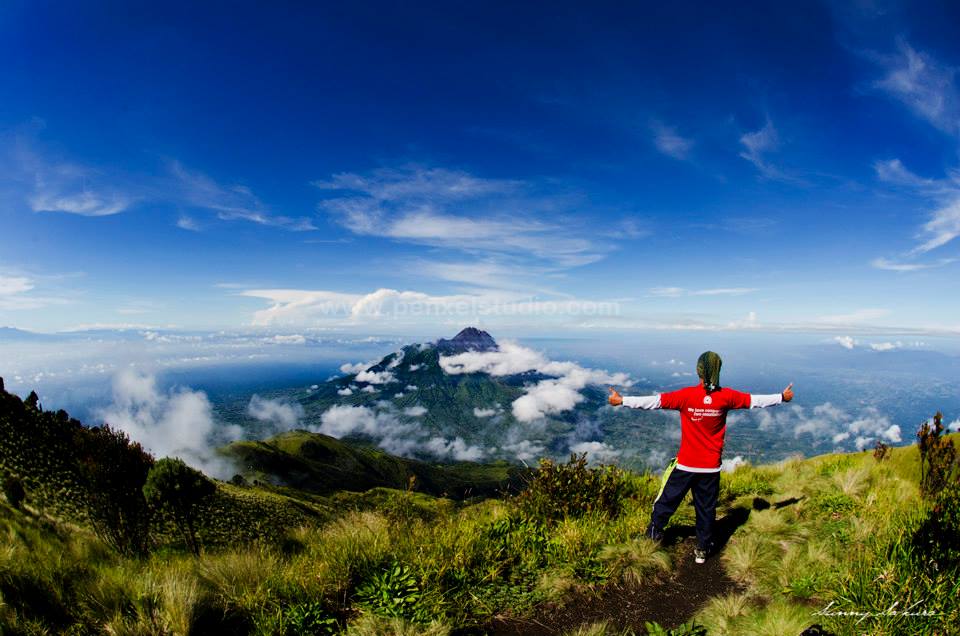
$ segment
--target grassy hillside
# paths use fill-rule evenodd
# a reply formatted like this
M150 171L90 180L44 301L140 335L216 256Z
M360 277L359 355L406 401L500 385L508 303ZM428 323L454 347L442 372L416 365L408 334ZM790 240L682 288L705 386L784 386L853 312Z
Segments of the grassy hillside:
M492 495L502 490L514 489L522 483L523 477L528 471L504 462L485 464L462 462L448 465L427 463L395 456L371 447L345 443L329 436L302 431L293 431L262 441L235 442L222 449L224 455L234 460L243 476L252 480L274 483L314 493L325 494L343 490L362 491L377 487L404 489L411 487L415 491L461 499L469 496Z
M464 494L467 481L493 485L513 476L508 466L428 466L312 434L294 433L261 443L236 445L228 451L250 462L250 476L283 475L284 485L218 482L196 511L200 556L190 554L164 516L152 517L150 551L137 557L120 553L93 531L83 512L94 494L84 471L89 430L62 413L49 413L0 391L0 466L25 484L26 502L18 508L0 501L0 634L501 634L662 634L655 621L679 634L790 636L818 623L832 634L960 634L959 486L955 467L944 496L920 497L918 447L894 448L880 461L869 452L827 455L739 469L721 476L720 551L702 567L691 564L694 513L687 501L671 521L664 544L655 544L642 536L660 480L652 475L598 468L600 481L565 466L550 487L507 498L454 500L428 493ZM357 478L372 488L359 494L339 488ZM382 486L407 486L412 475L424 492Z
M369 492L364 505L322 526L290 526L281 544L237 543L228 548L207 549L198 559L178 551L161 553L142 560L119 557L81 527L5 507L0 512L0 624L5 634L63 633L200 634L219 630L255 634L346 633L359 634L545 633L612 634L646 631L640 618L609 599L642 597L646 589L654 594L652 608L676 602L677 571L688 571L693 509L684 504L672 522L667 546L656 546L641 536L658 483L654 477L626 473L623 513L613 519L588 514L555 522L525 517L514 500L484 500L457 507L451 500L383 489ZM758 467L744 467L723 476L721 517L729 538L710 570L691 570L729 579L722 587L695 580L684 589L695 597L691 610L675 619L704 625L710 634L797 634L816 622L835 634L950 634L959 628L957 568L932 572L911 546L911 538L929 511L917 494L917 447L894 448L890 458L879 463L868 453L825 456ZM833 602L833 610L883 613L895 601L902 607L918 602L938 616L875 616L857 623L857 617L815 614Z

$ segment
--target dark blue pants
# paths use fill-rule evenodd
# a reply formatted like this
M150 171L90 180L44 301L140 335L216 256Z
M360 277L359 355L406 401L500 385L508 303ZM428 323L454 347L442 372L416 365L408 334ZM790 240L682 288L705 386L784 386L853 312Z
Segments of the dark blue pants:
M693 490L693 499L696 515L696 534L699 548L708 550L712 547L720 480L720 472L706 473L691 472L676 468L675 458L665 471L660 492L655 500L650 524L647 532L648 536L657 540L662 539L665 526L682 501L688 490Z

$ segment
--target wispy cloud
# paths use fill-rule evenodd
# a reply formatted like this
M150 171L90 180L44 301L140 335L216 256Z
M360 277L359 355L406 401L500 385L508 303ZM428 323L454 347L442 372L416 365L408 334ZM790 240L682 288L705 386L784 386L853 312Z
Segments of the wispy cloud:
M400 241L485 255L496 255L528 260L533 259L560 267L572 267L598 261L608 250L592 239L569 213L570 202L562 195L538 194L532 184L514 180L480 178L461 171L413 166L401 168L375 170L367 174L345 173L334 175L331 179L313 182L316 187L331 194L319 204L341 225L355 234L384 237Z
M648 292L651 296L671 298L677 298L687 296L740 296L758 291L757 288L738 287L732 288L713 288L693 290L679 287L655 287L648 290Z
M906 106L916 115L940 130L952 135L960 134L960 94L954 81L956 69L942 64L926 53L915 50L906 41L900 41L896 54L888 56L872 56L885 72L885 76L874 83L874 87L883 91Z
M185 230L197 232L201 229L198 223L192 218L186 215L181 215L178 219L176 225L180 228Z
M903 187L925 199L934 203L935 207L926 222L920 227L916 237L920 243L910 250L901 258L894 260L883 258L874 259L871 263L875 268L904 272L943 266L954 262L956 258L942 258L936 261L918 262L916 259L951 242L960 235L960 171L949 171L947 177L942 179L933 179L918 176L906 168L899 159L875 162L875 168L878 179L894 186Z
M678 160L687 160L689 157L694 144L693 140L679 135L674 127L668 126L658 121L654 121L651 125L651 130L655 147L663 154Z
M930 262L922 263L912 262L901 262L881 257L872 260L870 263L872 267L882 270L904 272L910 272L940 267L956 262L957 258L945 258Z
M212 211L222 220L243 220L267 226L274 226L296 231L316 230L310 219L303 217L291 217L273 214L269 209L248 187L241 185L223 186L203 173L187 170L179 161L171 161L169 167L170 171L179 187L175 195L188 205ZM181 216L178 226L183 227L182 221L185 217ZM183 229L196 229L195 225Z
M740 143L743 149L738 155L753 164L759 170L761 174L769 178L780 178L782 174L779 169L770 164L766 157L769 153L777 150L779 146L779 138L771 120L767 119L763 127L755 131L743 134L740 139Z
M65 299L35 294L36 282L32 277L21 275L6 275L0 272L0 310L23 310L38 309L52 305L62 304L66 302Z
M46 161L28 147L25 142L20 142L15 152L15 170L20 171L33 185L26 199L31 210L35 212L57 212L92 217L109 216L123 212L137 201L137 197L129 189L116 185L117 179L95 169L75 163Z
M22 189L22 195L30 209L35 212L58 212L90 217L104 217L126 212L143 203L159 203L213 212L223 221L240 220L297 231L316 230L310 218L276 215L248 187L241 185L222 185L201 172L189 170L178 161L171 161L154 176L135 176L116 169L101 169L75 161L66 161L52 157L50 152L37 150L38 145L25 136L18 136L12 144L13 148L1 166ZM203 229L201 223L193 216L181 212L175 224L184 230L197 231Z
M868 323L886 317L890 315L890 310L885 308L862 308L849 313L843 314L825 315L818 318L817 322L842 325Z
M768 156L779 151L781 146L780 136L772 121L768 117L764 125L757 130L743 134L739 141L742 148L739 156L753 164L763 178L798 185L808 185L805 180L787 171L772 161Z
M248 289L238 293L243 296L268 300L270 307L254 312L252 323L256 326L277 325L315 325L349 327L388 323L422 326L430 322L458 324L480 321L505 321L511 324L536 324L542 326L545 321L569 321L582 315L599 316L618 314L620 307L616 301L594 301L565 298L557 300L539 300L519 291L508 291L496 289L477 289L471 292L443 295L430 294L418 291L381 288L366 294L357 294L320 290L278 289Z
M329 323L352 324L389 319L404 319L421 320L427 317L449 316L461 311L468 313L490 307L500 303L519 300L523 297L515 294L505 295L497 292L445 295L434 295L408 290L403 291L383 288L366 294L354 294L320 290L268 289L257 289L241 291L242 296L266 299L272 303L269 308L255 312L253 319L254 326Z

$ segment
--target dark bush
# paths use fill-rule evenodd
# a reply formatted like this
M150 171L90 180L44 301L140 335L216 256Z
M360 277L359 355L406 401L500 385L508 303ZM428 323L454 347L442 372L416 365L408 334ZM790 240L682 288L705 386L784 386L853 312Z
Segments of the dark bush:
M917 434L921 466L920 486L921 492L925 497L934 498L946 486L956 462L956 452L952 440L943 436L942 414L938 412L934 416L932 426L928 421L922 424Z
M216 491L216 485L200 472L186 465L182 460L175 458L162 458L151 468L142 489L143 495L148 503L158 509L168 513L183 536L188 548L195 554L199 554L195 531L196 511L200 503Z
M585 455L572 454L567 463L556 463L548 459L543 459L526 488L514 500L523 514L530 518L552 521L570 517L577 517L590 513L598 513L612 519L621 514L623 501L628 495L628 487L622 471L614 466L589 467Z
M153 461L152 456L143 449L139 443L132 442L124 432L105 427L81 429L77 432L76 440L79 456L79 472L86 485L89 516L95 531L109 544L123 554L144 555L148 550L149 513L142 489Z
M876 461L881 462L889 456L890 449L888 445L878 440L874 449L873 456Z
M26 495L24 487L21 480L11 475L3 477L2 484L3 493L9 505L19 510L25 499Z
M960 470L952 440L943 437L942 415L938 412L934 417L932 426L928 423L923 424L918 433L919 446L921 458L921 492L932 504L929 514L913 537L914 545L919 548L926 564L937 569L960 566Z

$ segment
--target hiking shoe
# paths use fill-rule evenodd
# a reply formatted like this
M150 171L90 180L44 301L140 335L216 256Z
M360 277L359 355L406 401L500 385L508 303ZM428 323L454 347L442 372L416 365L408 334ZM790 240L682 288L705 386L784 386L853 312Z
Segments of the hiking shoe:
M695 548L694 551L695 562L698 564L702 564L705 563L707 556L707 550L700 548Z
M663 531L656 528L652 524L647 527L645 534L650 539L659 544L662 544L664 536Z

